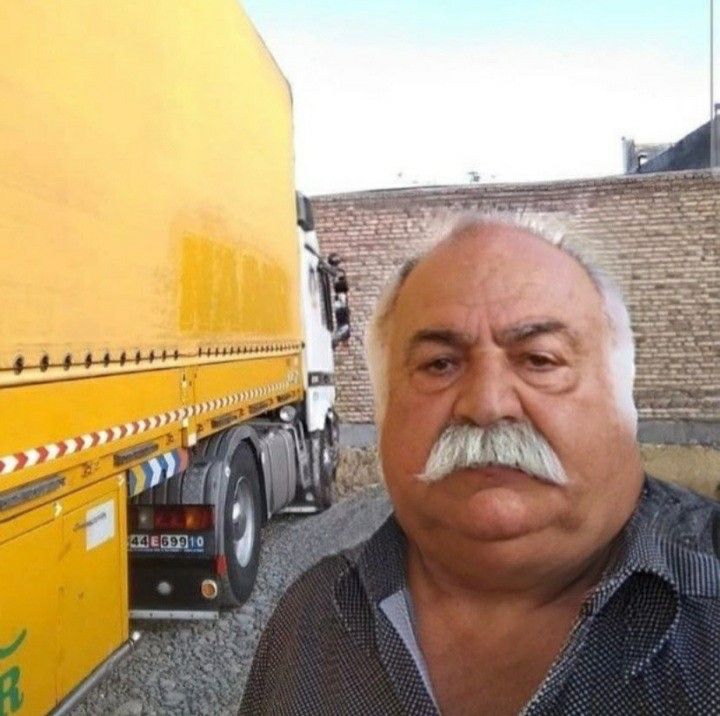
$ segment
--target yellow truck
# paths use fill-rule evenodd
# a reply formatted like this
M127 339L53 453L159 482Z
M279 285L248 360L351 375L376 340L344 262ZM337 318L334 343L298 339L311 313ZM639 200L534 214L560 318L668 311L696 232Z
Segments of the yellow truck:
M0 716L65 713L99 677L131 648L130 617L207 617L248 598L256 576L261 525L274 514L286 509L317 510L329 505L337 451L337 423L334 412L333 347L348 335L347 283L336 259L321 258L308 201L294 190L291 89L236 0L96 1L13 0L0 5L0 379Z

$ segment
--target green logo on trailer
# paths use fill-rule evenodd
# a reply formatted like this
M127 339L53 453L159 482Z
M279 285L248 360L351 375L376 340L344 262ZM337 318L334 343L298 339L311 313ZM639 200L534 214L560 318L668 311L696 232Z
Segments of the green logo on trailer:
M19 666L15 665L6 670L0 672L0 716L9 716L17 712L22 706L24 698L19 685L22 672ZM27 635L27 630L23 630L18 636L13 643L6 647L0 646L0 662L9 658L18 650L24 641ZM0 665L0 671L5 667Z

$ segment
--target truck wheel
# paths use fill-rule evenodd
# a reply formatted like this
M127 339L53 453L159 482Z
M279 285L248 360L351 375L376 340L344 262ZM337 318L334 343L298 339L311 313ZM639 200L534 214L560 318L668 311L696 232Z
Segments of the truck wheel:
M223 515L223 528L222 549L227 563L227 573L221 577L222 586L221 597L223 606L230 607L239 606L249 598L255 582L258 568L260 547L260 531L262 516L262 506L259 488L258 471L253 452L247 443L241 442L233 453L229 463L230 471L227 488L224 492L224 502L218 512Z
M318 442L318 483L315 489L315 495L316 503L319 509L326 509L332 505L334 496L333 484L334 485L338 458L336 432L329 420L320 434Z

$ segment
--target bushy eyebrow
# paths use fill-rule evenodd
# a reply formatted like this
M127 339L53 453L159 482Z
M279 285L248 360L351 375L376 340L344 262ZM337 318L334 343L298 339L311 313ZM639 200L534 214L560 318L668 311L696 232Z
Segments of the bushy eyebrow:
M551 334L559 334L567 340L573 346L577 345L578 339L577 334L566 324L560 321L554 320L545 320L541 321L534 321L522 323L504 329L497 334L496 338L501 345L510 345L528 340L540 335Z
M563 322L556 320L542 320L519 323L501 330L496 336L497 342L503 346L508 346L525 341L540 335L553 334L559 334L563 337L574 347L578 342L577 334ZM406 354L410 355L417 346L424 343L438 343L457 350L465 350L470 348L475 344L477 339L470 334L449 329L435 328L419 330L412 335L408 343Z
M472 346L475 342L475 338L469 334L464 333L448 329L421 329L413 334L408 342L407 353L409 354L419 345L425 343L437 343L445 345L452 348L461 349L466 349Z

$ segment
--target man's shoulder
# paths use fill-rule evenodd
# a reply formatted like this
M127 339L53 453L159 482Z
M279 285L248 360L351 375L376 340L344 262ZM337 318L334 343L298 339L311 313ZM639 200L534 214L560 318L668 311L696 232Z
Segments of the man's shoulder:
M297 628L302 624L318 623L336 615L338 611L338 599L343 599L349 592L354 598L355 604L367 601L359 575L358 564L362 558L363 553L376 537L377 531L373 535L353 547L325 557L302 573L287 589L276 606L269 626L276 628L281 624L286 628Z
M354 566L353 552L359 548L352 550L347 550L325 557L302 573L287 589L278 604L276 612L281 610L285 611L310 607L329 606L333 599L336 583L343 577L353 572Z
M372 550L382 527L368 539L353 548L324 558L301 574L284 593L263 632L254 658L239 714L267 714L344 713L352 700L358 713L401 713L378 653L375 631L375 611L362 576L368 549Z
M683 593L699 596L720 597L720 503L686 488L648 477L641 528L656 546L657 554L664 564L666 573L670 575Z
M649 477L647 482L649 509L649 524L663 542L702 552L720 560L720 502L676 484Z
M404 577L404 537L397 524L392 513L368 538L354 546L324 558L308 569L287 589L276 610L280 614L312 604L316 608L329 608L331 600L336 606L338 601L351 607L362 601L377 601L389 589L396 591Z
M288 591L303 592L308 588L330 585L349 570L353 568L355 560L352 555L361 547L359 545L349 550L345 550L326 556L303 572L292 584Z

